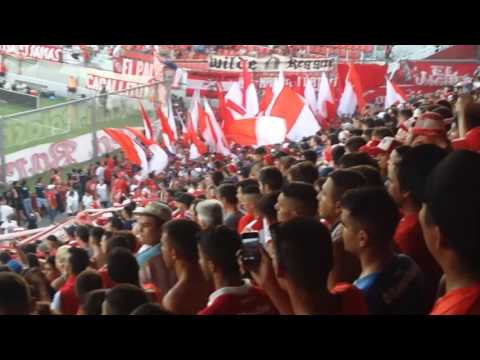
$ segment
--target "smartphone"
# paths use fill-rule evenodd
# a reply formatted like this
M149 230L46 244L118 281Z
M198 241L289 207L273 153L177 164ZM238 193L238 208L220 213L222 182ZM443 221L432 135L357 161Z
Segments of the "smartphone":
M243 249L242 259L246 264L251 265L257 265L260 261L260 255L259 251L260 241L258 232L250 232L241 234L242 245Z

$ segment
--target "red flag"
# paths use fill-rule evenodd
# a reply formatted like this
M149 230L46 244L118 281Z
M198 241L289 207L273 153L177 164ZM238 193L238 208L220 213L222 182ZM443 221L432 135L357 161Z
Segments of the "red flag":
M145 130L146 138L150 140L154 140L154 132L153 127L151 121L146 112L141 101L139 101L140 107L140 112L142 116Z
M125 158L134 164L140 166L143 164L132 141L127 135L117 129L110 128L106 128L102 130L104 130L113 140L119 144L125 154Z
M273 92L272 87L268 86L265 90L261 101L259 105L259 112L260 114L265 112L270 104L273 98Z
M175 137L173 132L169 125L168 120L159 106L155 106L155 110L158 118L160 122L161 128L163 133L167 135L171 143L175 143Z
M190 143L196 146L198 152L202 155L208 151L205 145L202 141L198 136L193 127L193 122L189 113L187 113L188 118L187 127L187 139L188 137Z

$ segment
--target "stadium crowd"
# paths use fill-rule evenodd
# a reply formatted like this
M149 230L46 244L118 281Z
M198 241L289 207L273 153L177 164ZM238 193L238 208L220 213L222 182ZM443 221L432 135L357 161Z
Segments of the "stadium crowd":
M68 228L64 240L52 235L40 241L22 246L13 241L10 249L0 253L0 314L139 315L327 314L331 315L480 314L480 191L480 105L471 94L461 94L452 87L440 92L412 98L408 103L381 111L370 104L352 119L342 119L339 125L297 143L292 142L257 148L232 146L232 157L208 154L196 160L188 159L187 150L178 144L177 154L163 174L142 179L136 167L116 156L108 156L84 169L75 169L65 178L59 169L52 170L49 178L38 178L32 190L25 181L15 182L0 198L0 228L7 234L20 226L35 228L41 217L49 217L53 223L60 212L76 217L76 225ZM85 209L112 207L112 211L93 221Z

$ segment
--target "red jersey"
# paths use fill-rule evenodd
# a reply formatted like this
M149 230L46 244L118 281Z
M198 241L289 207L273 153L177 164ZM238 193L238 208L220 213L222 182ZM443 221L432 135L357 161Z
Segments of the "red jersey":
M128 183L123 179L119 178L114 181L112 185L112 192L114 193L118 193L127 194L128 188Z
M227 287L219 289L210 295L207 307L200 311L197 315L276 315L278 312L271 302L269 298L262 289L254 286L247 282L243 286L235 287Z
M430 315L480 315L480 283L469 287L456 289L447 293L447 294L438 299Z
M360 290L355 287L354 285L346 283L338 283L331 291L332 294L339 295L341 296L341 311L336 315L368 315L368 307L365 299Z
M260 227L257 231L261 230L262 226L261 228L262 223L259 219L250 214L246 214L241 218L240 218L237 229L237 231L240 235L242 233L246 226L256 220L260 221L256 221L253 227L256 228Z
M480 152L480 127L477 127L470 130L466 133L464 138L456 139L452 141L452 145L455 150L462 150L462 149L471 151Z
M75 290L76 276L71 275L60 290L60 297L61 311L63 315L76 315L78 310L79 304L79 300L76 294Z
M427 293L427 298L432 304L435 297L439 281L443 272L438 264L428 250L426 246L421 227L418 218L418 214L410 214L404 216L400 221L397 227L394 237L395 242L400 252L409 256L413 259L423 272L425 276L425 285Z
M98 270L98 274L101 276L102 280L103 288L108 289L112 288L115 286L115 282L112 281L108 274L107 264L106 266L105 264L101 269Z

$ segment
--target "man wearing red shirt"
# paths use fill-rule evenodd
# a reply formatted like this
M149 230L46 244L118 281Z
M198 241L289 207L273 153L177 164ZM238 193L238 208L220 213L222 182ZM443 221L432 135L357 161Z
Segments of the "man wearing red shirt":
M201 315L272 315L278 313L266 294L260 289L254 286L249 282L242 280L236 254L241 247L241 242L240 238L236 232L222 225L214 229L208 230L201 233L198 243L199 255L199 262L205 277L213 286L215 290L209 297L207 306L197 314Z
M479 240L480 224L478 220L480 216L480 193L477 188L480 183L480 154L468 151L462 150L452 153L439 163L430 176L427 184L425 200L420 215L420 221L427 247L444 272L445 280L446 294L437 301L430 315L480 315L480 244Z
M186 219L191 218L189 211L188 211L190 207L194 200L193 196L187 193L181 193L177 195L175 200L175 204L177 208L172 214L172 219Z
M253 231L257 231L261 230L262 226L262 222L257 213L257 204L260 199L261 195L259 187L255 185L252 185L242 189L241 204L246 213L239 221L237 230L239 234L245 231L249 232Z
M274 261L275 273L280 287L288 293L293 313L297 315L367 315L367 305L360 291L350 284L343 283L338 284L330 292L327 287L328 276L333 266L333 258L332 243L329 230L316 219L303 217L299 217L279 225L276 229L273 242L275 250L276 261Z
M480 150L480 103L471 103L464 106L464 111L459 103L459 118L461 123L459 127L461 138L452 141L453 148L456 150L464 149L479 152Z
M55 294L51 306L51 310L55 311L64 315L76 315L79 307L79 299L75 290L76 277L90 265L90 259L88 254L84 249L72 247L68 250L69 254L67 266L67 272L68 276L66 281L62 288Z
M389 192L397 204L402 209L403 216L398 225L394 236L395 244L399 251L411 257L422 270L425 276L425 283L427 294L428 304L433 304L442 272L439 266L433 258L426 247L421 228L418 218L418 214L421 208L421 201L424 195L427 177L435 167L447 154L445 150L433 145L425 144L427 145L420 145L411 149L405 154L400 162L396 165L389 166L388 187Z

